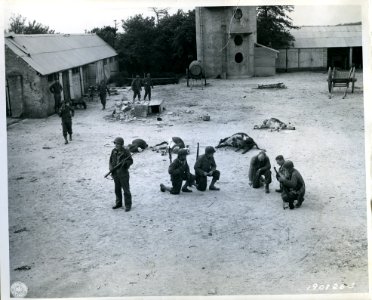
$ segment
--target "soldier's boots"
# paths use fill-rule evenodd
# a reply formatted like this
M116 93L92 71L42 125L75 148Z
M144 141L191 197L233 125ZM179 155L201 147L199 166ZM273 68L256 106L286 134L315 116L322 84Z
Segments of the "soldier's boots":
M130 206L126 206L125 208L125 212L129 212L131 209L131 207Z
M217 181L213 180L212 181L209 187L209 190L215 191L219 191L220 189L217 187L215 187L215 182Z
M301 207L303 201L298 201L296 205L294 206L297 208Z
M69 140L72 141L72 135L70 133L69 138Z
M276 189L275 192L282 193L282 189Z
M117 205L117 204L111 208L116 209L123 207L121 206L123 205Z
M265 193L270 193L269 186L269 184L265 184Z
M68 141L66 136L65 139L65 144L68 144Z
M185 187L182 188L182 192L184 192L189 193L193 191L189 189L188 189L186 185Z
M165 188L164 184L160 184L160 190L161 192L165 192L166 190L166 186Z

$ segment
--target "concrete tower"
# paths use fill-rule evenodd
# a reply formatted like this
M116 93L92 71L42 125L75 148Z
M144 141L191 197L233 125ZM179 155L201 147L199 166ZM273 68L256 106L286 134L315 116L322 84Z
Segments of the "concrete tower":
M196 7L196 29L197 59L201 61L207 77L211 78L219 76L222 78L241 78L254 76L254 58L255 44L257 40L256 6L245 6L243 7Z

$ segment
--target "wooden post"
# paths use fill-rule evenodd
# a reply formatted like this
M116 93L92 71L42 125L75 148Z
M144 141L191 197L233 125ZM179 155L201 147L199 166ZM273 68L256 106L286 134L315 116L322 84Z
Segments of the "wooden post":
M353 64L353 47L350 47L349 50L349 68L351 68Z

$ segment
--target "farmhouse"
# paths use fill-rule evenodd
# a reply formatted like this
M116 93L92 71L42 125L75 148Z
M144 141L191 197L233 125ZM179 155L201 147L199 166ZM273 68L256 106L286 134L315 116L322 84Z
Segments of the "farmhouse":
M295 40L289 49L279 49L279 56L277 60L277 71L308 70L324 70L330 66L345 69L350 68L353 64L358 68L362 68L362 29L361 25L339 25L335 26L304 26L299 29L294 29L289 32L294 36Z
M109 79L118 69L116 58L117 52L95 34L79 34L73 35L65 34L20 35L8 34L5 39L6 98L7 116L18 117L31 117L36 118L45 117L54 113L54 99L49 89L55 80L59 80L63 88L62 99L67 100L81 98L87 91L89 86L98 84L104 79Z
M205 72L206 77L219 78L240 78L256 76L267 76L275 74L275 63L279 52L273 49L257 44L256 6L242 6L238 8L234 7L196 7L196 32L197 58L201 63Z

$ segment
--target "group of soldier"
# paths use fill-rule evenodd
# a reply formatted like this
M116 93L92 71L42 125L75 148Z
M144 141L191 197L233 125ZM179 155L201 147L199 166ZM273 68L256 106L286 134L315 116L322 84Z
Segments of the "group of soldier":
M218 191L221 189L215 186L220 177L220 172L217 167L214 157L215 148L208 145L205 149L205 154L198 156L194 166L195 176L190 172L190 168L187 162L188 149L182 148L177 151L177 158L172 161L168 168L172 186L166 186L160 183L160 192L168 192L176 196L182 192L187 193L192 193L191 187L195 186L198 191L206 191L208 184L208 177L212 177L209 186L209 190L214 191ZM123 198L121 190L124 191L125 210L130 211L132 204L132 199L129 186L129 168L133 163L131 152L124 147L124 141L120 136L114 140L115 147L112 151L109 162L109 168L115 183L116 204L113 209L122 207ZM293 162L289 160L285 161L283 155L278 155L276 159L279 169L276 173L276 178L280 184L280 188L275 191L281 193L283 203L288 203L290 209L300 208L304 200L305 190L305 183L299 171L294 168ZM260 153L252 157L249 170L249 185L254 188L259 188L264 185L266 194L270 192L269 186L272 181L270 160L265 151L260 151Z
M139 75L136 75L131 84L131 88L133 92L133 102L135 101L136 97L138 97L138 101L141 101L141 93L142 87L143 85L145 92L144 98L145 102L146 100L147 95L150 102L151 100L151 88L154 88L150 73L148 73L145 78L141 79Z

